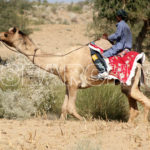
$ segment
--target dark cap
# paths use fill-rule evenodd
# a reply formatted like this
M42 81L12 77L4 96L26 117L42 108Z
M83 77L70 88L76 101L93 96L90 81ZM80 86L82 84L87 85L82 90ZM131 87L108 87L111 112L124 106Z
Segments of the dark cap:
M116 15L122 18L122 19L126 20L128 16L126 11L122 9L121 9L117 11Z

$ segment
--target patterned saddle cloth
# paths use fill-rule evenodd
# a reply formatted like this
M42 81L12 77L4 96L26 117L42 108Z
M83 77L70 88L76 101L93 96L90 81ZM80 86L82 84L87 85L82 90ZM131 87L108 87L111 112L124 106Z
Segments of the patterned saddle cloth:
M134 51L129 51L122 57L118 56L114 56L107 58L107 59L106 63L108 68L112 68L109 70L109 74L108 79L117 79L122 83L129 85L131 85L131 81L135 74L136 68L138 62L143 63L145 59L145 54L143 53L138 53ZM99 47L94 44L90 43L89 46L91 49L96 51L100 53L103 53L104 51L103 49Z

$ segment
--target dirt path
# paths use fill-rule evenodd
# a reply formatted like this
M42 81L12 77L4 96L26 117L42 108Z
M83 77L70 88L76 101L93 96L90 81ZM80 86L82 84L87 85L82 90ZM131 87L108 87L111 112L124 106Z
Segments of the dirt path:
M74 150L88 150L88 148L94 150L150 150L150 125L145 125L141 123L136 124L132 124L113 122L107 122L99 120L91 121L85 121L81 122L77 121L67 121L63 122L59 121L54 121L38 119L27 120L23 121L9 120L2 119L0 122L0 150Z

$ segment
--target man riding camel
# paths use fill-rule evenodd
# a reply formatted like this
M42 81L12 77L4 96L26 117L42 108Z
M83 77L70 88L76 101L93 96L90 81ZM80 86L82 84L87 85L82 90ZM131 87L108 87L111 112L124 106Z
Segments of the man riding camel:
M126 53L130 51L132 47L132 35L129 27L125 21L127 20L127 13L123 10L122 9L117 11L116 15L118 23L116 25L117 28L116 32L108 37L107 36L105 33L104 38L108 40L112 43L112 42L116 42L111 48L103 52L105 53L101 54L104 57L102 58L107 58L112 56L117 55L121 57L123 57ZM100 79L105 79L108 75L107 69L102 61L101 64L98 70L99 70L99 74L93 78Z

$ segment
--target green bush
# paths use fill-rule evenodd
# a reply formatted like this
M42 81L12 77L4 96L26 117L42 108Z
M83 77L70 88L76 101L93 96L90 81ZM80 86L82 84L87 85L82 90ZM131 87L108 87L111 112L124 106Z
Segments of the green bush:
M84 90L79 91L78 96L78 100L77 104L79 109L80 114L81 114L86 117L90 117L106 119L111 120L119 120L126 121L128 118L128 102L126 97L122 94L120 90L120 86L116 86L111 84L109 85L102 85L98 87L95 87Z
M128 105L128 101L125 95L121 93L120 86L117 86L110 84L106 85L102 85L97 87L87 88L89 89L78 90L77 99L77 110L79 113L80 114L86 118L98 118L108 120L116 120L127 121L129 113L128 115L129 110ZM57 95L57 99L55 101L56 103L54 111L55 110L56 110L55 113L60 114L61 112L61 106L63 102L65 92L65 88L62 86L58 86L58 88L56 88L55 94ZM68 117L73 117L71 116L70 116Z

